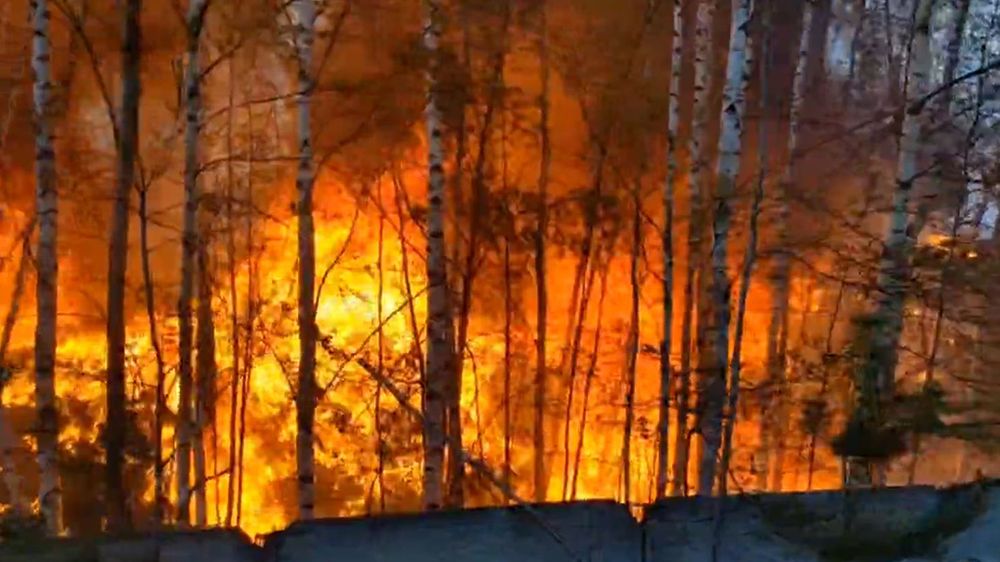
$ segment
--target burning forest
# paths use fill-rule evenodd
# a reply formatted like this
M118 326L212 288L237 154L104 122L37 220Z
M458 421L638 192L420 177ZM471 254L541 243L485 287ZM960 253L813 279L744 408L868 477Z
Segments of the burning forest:
M27 532L77 536L163 527L236 526L255 536L299 519L595 498L640 506L664 497L962 482L998 471L1000 325L989 296L999 289L1000 2L994 0L136 0L0 2L0 539Z

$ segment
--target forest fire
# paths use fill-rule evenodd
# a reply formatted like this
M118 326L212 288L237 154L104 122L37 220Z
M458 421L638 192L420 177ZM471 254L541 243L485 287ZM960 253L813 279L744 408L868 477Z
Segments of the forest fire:
M419 373L412 326L421 328L425 307L422 250L412 245L414 225L404 218L404 234L410 279L405 278L398 216L385 212L396 204L388 197L378 205L368 203L359 214L318 221L317 260L328 272L319 300L317 322L327 353L320 355L318 382L324 392L317 411L318 514L327 516L380 512L382 500L389 511L419 508L419 427L364 368L378 365L379 347L385 372L419 409ZM214 477L207 489L212 524L221 524L225 517L229 446L244 435L241 526L251 534L268 532L294 520L293 491L295 425L293 389L298 350L293 316L295 256L286 250L291 231L283 222L273 222L258 236L267 241L260 255L237 265L240 345L245 347L247 288L255 278L253 351L238 358L248 382L245 419L237 419L237 436L231 436L232 332L228 286L219 278L214 305L219 374L215 421L205 445ZM568 473L563 473L567 452L562 437L566 403L563 389L548 407L559 442L548 453L551 469L547 500L561 500L566 476L575 483L565 494L581 499L622 497L620 469L615 466L622 439L622 346L627 333L628 271L626 259L611 259L594 297L595 306L587 314L584 358L593 379L586 406L588 424L582 425L585 380L577 380L576 401L571 410ZM462 386L463 438L470 450L501 467L504 452L503 387L504 349L502 315L485 307L475 310ZM65 335L59 344L58 394L73 398L88 414L78 422L70 417L61 429L60 444L71 451L78 444L99 442L103 415L103 333L74 327L71 312L60 325ZM645 353L638 363L635 437L631 497L640 502L652 500L658 357ZM533 328L527 320L514 325L511 408L514 415L512 473L531 472L527 391L530 386L530 353ZM151 413L157 370L145 316L138 311L128 325L129 396L137 412ZM552 259L550 368L556 370L561 352L575 258ZM744 352L748 372L763 363L768 292L760 285L753 287ZM4 404L8 409L27 408L33 403L33 384L20 373L5 387ZM813 488L838 486L839 476L828 451L820 451ZM176 364L176 318L167 310L160 321L167 365ZM641 339L644 348L654 348L659 338L656 315L644 309ZM787 490L805 486L805 463L794 454L788 462ZM755 419L738 424L738 446L749 452L759 436ZM30 348L31 323L20 323L9 352L16 357ZM467 501L488 504L503 500L483 482ZM322 183L318 191L333 200L347 203L349 195L338 185ZM736 480L752 488L749 457L735 462ZM149 474L133 502L148 504L154 500ZM177 388L172 367L168 376L169 408L176 412ZM378 488L377 467L380 448L384 456L384 491ZM531 303L531 287L522 281L517 299ZM600 315L601 329L597 356L590 347ZM173 442L175 428L166 424L164 442ZM382 437L378 436L374 411L379 407ZM381 193L390 194L390 178L384 178ZM657 281L649 276L649 294L655 294ZM138 420L143 431L149 431L150 418ZM418 173L403 182L420 186ZM383 222L381 252L379 246L379 217Z
M997 233L982 221L995 190L987 60L997 21L987 24L985 0L937 13L929 0L894 19L865 3L827 2L629 2L427 0L244 2L130 0L114 11L65 0L33 0L30 33L0 21L0 63L22 35L31 48L10 56L33 70L0 83L9 115L1 117L0 311L5 321L0 358L0 520L38 517L48 534L84 535L168 526L234 526L258 536L300 519L607 497L636 507L665 497L945 482L969 477L975 463L991 467L992 427L996 322L988 316L994 252L963 248L962 236ZM948 54L942 87L930 81L936 49ZM952 129L930 131L930 113ZM968 214L973 183L981 209ZM106 33L111 20L121 22L121 36Z

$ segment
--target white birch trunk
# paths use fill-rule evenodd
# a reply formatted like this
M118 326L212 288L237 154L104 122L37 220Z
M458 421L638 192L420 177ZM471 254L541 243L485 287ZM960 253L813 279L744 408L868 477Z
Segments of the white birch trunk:
M673 0L673 28L669 106L667 176L663 189L664 223L661 235L664 268L662 286L663 299L662 318L663 337L660 348L660 388L657 461L656 499L663 499L666 495L668 479L669 426L671 383L671 367L670 356L672 345L673 292L674 282L673 277L674 263L672 234L673 226L674 200L678 175L678 149L677 145L680 116L680 84L683 48L682 32L683 28L682 0Z
M917 228L911 228L909 217L910 193L918 172L918 159L922 137L922 119L919 108L915 111L908 107L904 115L900 133L895 188L893 194L889 228L886 234L877 285L878 299L874 314L874 326L869 355L861 372L863 382L857 385L861 392L856 405L855 419L863 428L877 428L883 423L881 408L883 401L890 399L894 391L895 374L908 284L909 263ZM930 51L930 24L934 0L921 0L917 6L910 58L906 97L908 103L922 98L928 91L931 60ZM872 484L875 473L872 463L852 462L853 469L848 475L847 484L851 486Z
M292 4L297 28L295 41L298 63L298 169L296 181L297 196L299 269L298 306L300 357L296 405L297 413L297 431L296 450L299 518L303 520L313 519L315 502L314 427L316 396L315 368L316 362L316 332L314 307L315 261L314 229L312 212L315 175L313 165L313 148L311 138L311 93L313 86L312 68L315 33L316 5L315 0L297 0Z
M195 290L196 258L200 242L198 234L198 209L201 195L199 182L200 162L199 146L202 112L200 69L200 38L208 0L192 0L186 18L186 62L184 82L185 124L184 202L181 269L181 284L178 307L180 329L179 338L179 399L177 430L176 473L177 489L177 522L186 526L190 521L192 439L194 440L195 459L201 449L200 475L204 475L203 451L197 425L192 412L194 370L193 363L194 334L192 304Z
M760 29L761 39L757 44L760 48L758 107L759 111L757 143L758 168L753 198L751 204L746 248L741 271L740 288L736 305L736 317L733 337L732 356L729 363L729 389L725 415L722 449L718 479L718 494L724 498L728 493L729 471L732 454L732 443L737 417L742 367L742 349L748 296L757 257L759 230L758 226L764 197L764 191L768 170L768 143L767 130L768 126L769 88L768 78L771 40L771 12L767 7L763 15ZM717 524L721 524L721 518L717 512ZM719 502L716 509L720 510L724 502Z
M703 1L698 4L694 47L694 89L692 131L689 146L691 165L689 177L689 208L687 262L685 282L685 298L681 339L681 377L678 395L678 427L675 433L674 495L686 495L689 457L688 423L687 419L689 395L693 374L691 362L694 305L697 289L696 282L702 257L704 221L704 196L706 189L708 160L709 125L712 110L709 106L709 88L711 73L712 30L715 8L714 1Z
M61 495L58 465L58 414L55 381L57 295L58 258L57 253L57 193L51 99L53 87L50 76L51 47L49 31L50 13L46 0L34 0L32 4L32 67L34 75L33 90L33 107L36 131L35 142L36 209L39 233L36 257L37 276L36 281L37 320L35 334L35 398L38 415L37 430L37 456L40 474L39 489L39 505L47 533L52 536L58 535L61 529Z
M776 188L774 196L775 213L773 218L777 241L773 250L771 311L767 341L767 359L768 379L763 419L761 426L762 437L760 449L754 459L760 464L756 467L757 488L762 490L770 487L780 490L783 440L780 435L785 432L786 403L786 358L787 326L790 292L790 275L791 253L789 247L788 221L790 216L789 195L794 183L794 173L799 145L801 117L805 99L810 39L815 19L813 1L804 1L797 59L794 75L787 144L788 159Z
M428 246L427 272L428 282L428 303L427 332L428 342L426 378L424 382L424 473L423 477L424 507L428 510L436 510L442 506L445 435L444 427L445 399L449 377L453 375L453 326L446 264L445 217L445 204L444 151L441 115L437 97L438 51L441 34L442 8L438 0L425 0L425 24L423 40L429 59L425 113L428 149L428 222L427 226Z
M711 313L704 332L706 340L700 362L702 369L699 401L701 416L700 430L703 442L699 470L698 495L711 495L716 475L716 466L722 438L722 414L726 393L726 377L729 346L730 308L730 281L727 268L727 256L732 205L742 152L742 134L746 100L746 88L750 71L751 58L747 43L752 0L735 0L721 114L722 126L720 135L712 237L711 259L712 273L710 289Z

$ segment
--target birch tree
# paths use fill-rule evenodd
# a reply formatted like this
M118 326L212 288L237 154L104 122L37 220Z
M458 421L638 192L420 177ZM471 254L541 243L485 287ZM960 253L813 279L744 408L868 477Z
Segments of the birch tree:
M198 232L198 214L201 196L200 181L200 141L202 113L200 56L201 36L204 25L204 18L210 0L190 0L185 20L186 36L186 60L183 91L185 111L184 164L184 198L180 294L178 304L179 329L179 397L176 462L177 496L177 520L183 525L188 524L191 489L191 470L192 442L198 429L192 414L192 407L194 371L193 360L194 334L192 305L195 289L195 271L200 242ZM203 449L201 455L201 476L204 476ZM200 525L201 502L199 498L198 520ZM200 454L195 446L195 457Z
M732 443L737 419L742 369L742 352L749 291L757 258L759 234L759 220L764 199L766 181L768 173L768 138L769 82L768 78L771 54L771 25L772 9L766 6L761 8L762 14L760 28L758 79L758 106L759 110L757 142L757 174L751 203L746 246L740 274L740 287L736 304L736 315L733 338L732 354L729 364L729 387L718 479L718 496L725 497L728 493L729 471L732 455ZM720 519L721 501L716 508L716 518Z
M428 207L427 226L428 246L427 269L428 288L427 331L427 363L423 402L424 416L424 453L423 496L425 510L437 510L442 506L445 435L444 421L447 386L454 369L454 333L446 265L447 253L445 237L445 205L444 146L438 84L440 60L438 51L442 33L442 7L439 0L424 0L425 22L423 34L423 45L429 59L427 74L427 95L424 113L428 147Z
M787 161L775 190L773 223L776 234L771 276L772 290L770 319L768 327L766 354L768 397L763 404L764 419L761 427L762 441L758 456L758 489L767 489L768 475L773 474L772 488L780 490L781 478L782 434L787 423L786 384L787 325L789 311L791 254L789 247L788 221L790 216L789 195L793 187L798 154L802 112L805 101L810 40L813 30L814 0L802 1L802 21L792 89L787 142ZM775 470L771 470L773 454Z
M662 283L663 302L662 315L663 337L660 348L660 386L657 461L656 499L662 499L666 495L668 476L669 427L671 380L672 368L670 358L672 345L673 291L674 282L673 277L674 262L672 234L673 228L674 200L678 178L678 139L680 115L680 89L683 48L683 16L681 0L673 0L672 18L673 24L670 85L668 114L667 175L663 188L664 220L661 235L664 268Z
M39 485L39 507L48 534L54 536L61 531L61 495L58 465L58 440L59 428L55 380L58 268L57 242L58 196L52 115L51 46L49 26L50 11L46 0L35 0L31 4L32 32L33 107L35 127L35 157L36 213L38 225L36 295L37 319L35 333L35 398L38 415L37 430L37 456L40 474ZM12 503L17 504L16 498L12 498Z
M850 426L861 436L877 434L885 422L882 407L893 395L905 300L908 288L909 263L915 238L919 234L909 220L910 193L919 173L918 158L922 139L922 104L915 103L908 106L903 116L899 137L896 177L888 230L885 236L877 283L877 300L872 317L872 335L868 352L859 374L860 379L856 385L858 395ZM906 99L908 103L922 100L929 90L930 52L930 26L933 10L933 0L921 0L916 7L907 83ZM875 463L860 458L861 462L851 462L851 469L847 475L847 485L852 486L876 484Z
M122 11L123 39L121 46L121 106L117 121L119 130L116 165L116 179L110 239L107 298L107 326L106 459L107 526L109 531L119 531L130 526L126 506L126 492L123 481L125 460L124 455L126 431L125 358L125 292L131 193L134 186L138 144L141 48L141 20L142 0L127 0Z
M957 0L956 12L952 24L951 35L948 42L942 82L947 85L954 80L960 62L961 48L965 30L969 17L972 0ZM953 88L948 88L943 94L940 106L945 112L950 110Z
M317 394L315 372L316 365L315 286L315 248L313 218L313 188L315 179L311 133L311 107L314 79L312 74L313 48L315 38L316 0L296 0L292 5L296 30L294 39L298 68L298 168L296 180L298 233L298 312L300 357L296 403L297 419L296 451L299 519L306 520L313 518L315 501L314 421Z
M722 126L719 141L712 233L711 260L712 275L710 284L711 314L704 331L705 341L700 359L699 398L700 431L703 442L700 461L698 494L705 496L711 495L716 475L717 457L720 451L723 406L726 396L726 378L729 347L730 311L730 283L727 260L732 206L742 153L742 134L746 100L746 88L750 71L751 56L747 46L752 0L737 0L734 9L721 113Z
M698 5L694 41L694 79L692 133L689 142L691 165L689 184L689 217L687 235L687 259L684 292L684 307L682 321L680 378L677 396L678 416L674 450L674 494L686 496L689 452L688 417L692 372L691 359L693 323L699 262L703 251L704 207L704 195L707 178L710 109L709 104L709 87L711 68L712 30L716 3L702 0Z

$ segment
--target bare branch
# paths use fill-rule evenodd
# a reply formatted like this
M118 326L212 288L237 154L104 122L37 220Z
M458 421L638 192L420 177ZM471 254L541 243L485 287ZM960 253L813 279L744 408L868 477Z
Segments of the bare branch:
M933 90L912 103L907 108L908 114L916 114L921 112L930 100L966 80L1000 69L1000 58L993 61L942 84Z

